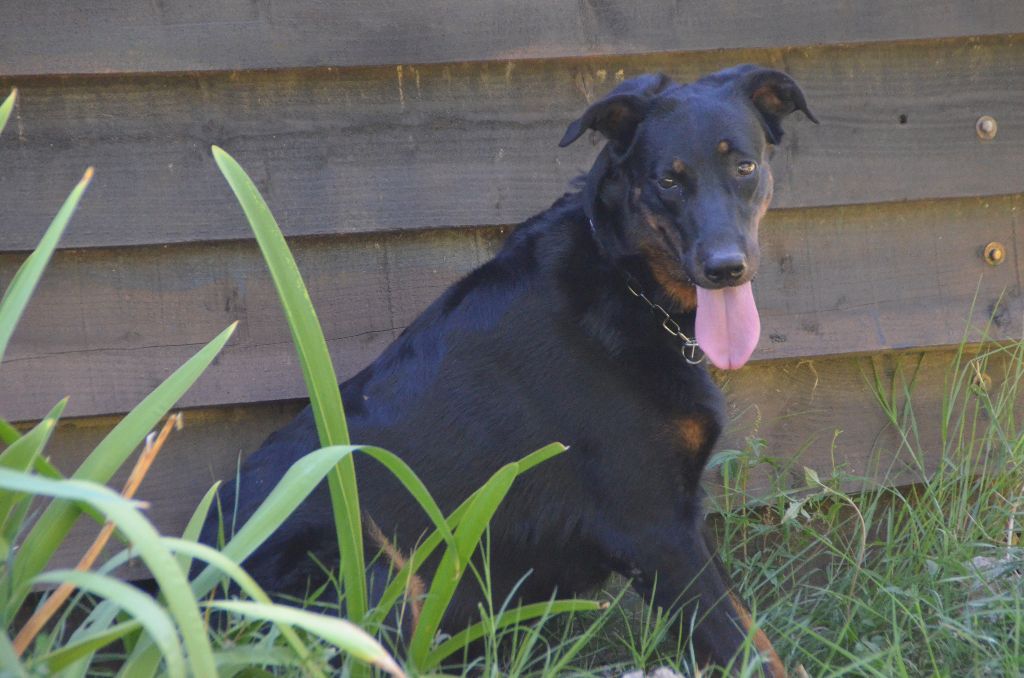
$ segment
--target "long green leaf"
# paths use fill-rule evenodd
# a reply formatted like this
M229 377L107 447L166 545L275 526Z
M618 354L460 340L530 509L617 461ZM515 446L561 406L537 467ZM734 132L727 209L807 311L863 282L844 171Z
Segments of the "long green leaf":
M34 467L36 459L45 445L56 426L58 420L67 404L67 397L56 404L46 416L34 427L5 450L0 456L0 467L23 471ZM0 516L4 512L0 510Z
M411 641L409 655L414 666L421 671L426 670L430 646L434 639L457 586L466 570L459 566L459 562L467 562L478 544L495 511L506 495L518 473L518 466L514 462L501 468L478 490L455 532L457 550L450 547L446 550L437 568L419 616L418 622Z
M93 175L93 168L90 167L69 195L46 231L38 246L17 271L0 302L0 362L2 362L6 348L16 326L52 255L56 248L57 244Z
M104 513L108 520L112 521L138 552L141 559L152 573L167 601L168 608L179 630L187 648L190 671L195 675L215 675L215 666L209 641L195 600L191 593L187 579L180 569L174 557L160 542L160 538L154 527L135 507L136 503L126 500L108 488L94 483L77 480L58 481L0 468L0 488L91 504Z
M21 433L17 429L4 419L0 418L0 443L7 445L11 445L21 437Z
M296 626L322 638L362 661L375 665L393 676L401 677L405 674L386 650L371 636L354 624L339 618L281 605L232 601L214 601L208 604L212 608L232 612L252 619Z
M212 485L196 507L182 534L182 539L192 542L197 542L206 519L212 502L216 495L221 483L217 481ZM191 569L191 557L183 553L179 553L178 557L179 565L188 577Z
M117 674L117 678L149 678L156 675L160 665L161 654L156 646L143 637L136 644L128 658L120 668Z
M23 471L35 467L35 461L46 444L67 404L69 399L65 398L58 402L51 410L37 425L27 432L0 454L0 467Z
M0 132L2 132L7 123L13 108L17 95L17 89L12 87L12 90L0 106Z
M32 666L45 666L50 673L64 672L73 664L89 657L99 650L127 636L143 627L142 622L137 619L122 623L84 635L35 660ZM166 619L166 614L157 606L161 611ZM65 673L60 674L66 677ZM180 644L178 650L180 652Z
M6 632L6 629L0 627L0 667L2 667L0 674L4 678L12 677L13 678L26 678L28 675L20 661L12 642Z
M32 429L8 447L0 456L0 467L21 471L26 471L33 467L41 452L48 441L67 403L66 397L56 405L45 418ZM23 519L28 507L27 497L22 493L15 492L0 494L0 554L5 558L12 543L21 530ZM16 505L21 502L21 511L14 510ZM0 592L0 600L4 596Z
M407 589L410 579L439 545L443 542L440 534L436 529L426 537L409 557L407 563L389 584L369 617L368 624L372 628L380 625ZM517 462L520 475L549 459L568 450L561 443L552 443L531 453ZM458 526L469 507L479 493L479 488L449 515L447 522L452 529Z
M240 165L220 147L213 146L212 151L215 161L235 194L247 218L263 254L279 294L301 364L321 437L330 438L323 444L348 444L348 434L335 372L319 322L298 268L276 221L255 185Z
M304 282L277 223L252 180L232 157L216 145L212 149L215 161L231 187L246 215L274 281L290 328L302 369L322 446L348 445L350 441L337 379L324 336ZM345 457L328 479L339 549L341 574L348 616L356 620L362 620L367 608L367 600L361 518L354 464L351 457Z
M58 583L70 582L80 589L94 594L115 603L139 622L160 649L165 661L168 674L173 678L185 678L185 660L174 623L166 611L151 597L135 587L110 577L91 572L67 570L58 570L40 575L35 581L41 583ZM64 656L63 665L72 663L78 656L69 657ZM85 649L81 654L86 654L91 650Z
M147 434L194 383L218 354L233 333L237 323L233 323L177 370L119 422L109 434L101 441L73 475L75 479L106 483L123 464ZM29 581L42 570L67 535L82 510L72 502L54 501L43 513L25 540L15 560L11 580L12 588L15 592L4 613L4 624L9 623L29 592Z
M493 619L483 620L470 626L441 643L427 656L427 666L436 667L446 658L473 642L496 630L547 616L569 613L596 611L606 607L602 602L586 600L559 600L525 605L503 612Z

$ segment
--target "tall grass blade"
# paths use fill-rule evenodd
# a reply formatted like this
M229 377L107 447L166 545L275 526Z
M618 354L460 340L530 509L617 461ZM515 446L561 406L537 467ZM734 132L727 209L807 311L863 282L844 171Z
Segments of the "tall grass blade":
M139 639L128 658L116 673L116 678L150 678L156 675L160 665L161 654L156 646L143 637Z
M426 666L436 667L445 659L471 643L484 637L488 634L506 627L548 616L568 613L598 611L605 607L601 602L587 600L558 600L521 606L501 613L494 618L477 622L457 633L437 646L428 656Z
M46 417L27 433L9 446L0 456L0 467L21 471L26 471L35 466L35 462L48 441L67 403L67 398L57 404ZM23 493L10 492L0 495L0 557L7 558L10 547L21 530L24 517L28 507L28 498ZM4 600L7 591L0 591L0 601ZM21 503L20 511L15 507Z
M141 621L137 620L123 622L107 628L89 633L71 641L57 649L33 660L33 667L45 666L48 672L61 675L65 678L69 678L65 672L74 664L93 655L96 651L122 639L143 627ZM168 616L157 606L165 618ZM180 652L180 643L177 650Z
M499 469L475 494L455 532L456 550L450 547L445 551L434 575L429 592L426 597L410 645L409 653L412 664L420 671L427 670L430 645L433 641L456 588L466 570L460 563L467 563L478 544L497 507L504 498L518 473L518 466L513 462Z
M221 484L218 480L210 488L201 500L194 511L182 534L182 539L191 542L197 542L204 524L208 515L211 504ZM179 553L178 560L183 572L188 576L191 569L191 557L186 554Z
M151 597L135 587L113 578L95 573L69 570L58 570L40 575L35 581L41 583L59 583L70 582L80 589L94 594L115 603L142 625L162 653L168 674L173 678L185 678L185 659L174 623L165 610ZM51 670L60 670L63 666L74 662L78 657L73 653L65 653L58 654L58 666L49 665ZM80 648L83 655L95 649L87 646ZM124 636L129 630L120 629Z
M138 552L140 558L149 569L165 597L169 610L184 641L187 651L189 668L193 675L215 675L215 666L209 641L196 601L192 594L187 580L170 551L160 542L160 536L152 525L135 507L137 503L125 499L108 488L94 483L77 480L58 481L0 468L0 487L9 491L15 490L77 502L86 502L96 507L117 527Z
M58 420L66 406L69 399L65 398L56 404L51 410L39 423L0 454L0 467L23 471L29 470L35 466L35 461L55 428ZM0 510L0 516L4 512Z
M76 479L93 481L102 484L108 482L146 435L195 382L218 354L231 336L237 324L233 323L177 370L119 422L86 459L72 476ZM68 533L82 510L73 502L57 500L51 503L40 517L20 548L12 569L11 585L14 593L4 612L3 624L8 624L28 594L30 580L41 572Z
M11 640L7 634L5 629L0 628L0 676L16 678L27 678L28 674L21 663Z
M12 90L0 106L0 134L3 131L8 121L17 97L17 89L12 87Z
M31 295L35 289L69 221L92 177L94 172L90 166L69 195L46 231L39 244L14 275L0 302L0 362L2 362L5 351L16 326L24 311Z
M314 613L289 606L235 601L214 601L207 604L212 608L231 612L256 620L297 626L331 643L360 660L378 667L393 676L404 677L404 673L387 651L374 638L352 623L342 619Z
M12 444L19 439L21 435L17 429L4 419L0 418L0 443L7 445Z
M302 368L322 446L346 445L350 442L337 379L323 334L304 282L277 223L255 185L238 163L222 149L214 145L212 149L215 161L230 185L245 213L263 254L280 297ZM328 479L339 545L341 576L348 616L358 621L362 620L367 608L367 601L361 519L354 465L352 457L345 457Z

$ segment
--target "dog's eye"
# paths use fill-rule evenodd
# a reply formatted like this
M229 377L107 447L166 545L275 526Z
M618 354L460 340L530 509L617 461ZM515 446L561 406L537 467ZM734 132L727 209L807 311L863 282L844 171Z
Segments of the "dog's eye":
M657 180L658 185L663 189L671 189L677 186L678 182L674 179L670 177L663 177Z
M746 160L748 161L742 161L737 165L737 169L738 173L742 176L747 176L753 173L757 169L757 164L753 161Z

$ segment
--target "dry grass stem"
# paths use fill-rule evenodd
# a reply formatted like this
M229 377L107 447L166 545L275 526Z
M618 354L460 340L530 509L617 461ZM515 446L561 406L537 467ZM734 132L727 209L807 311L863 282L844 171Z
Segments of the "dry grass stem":
M183 419L181 413L175 413L168 418L159 434L154 437L152 433L147 437L145 445L121 493L124 498L131 499L151 467L157 455L173 429L181 430ZM18 633L14 641L15 652L20 657L39 633L75 590L75 586L69 583L62 583L45 602L30 618ZM115 528L114 523L107 521L97 537L75 567L76 571L87 571L93 565L113 534Z

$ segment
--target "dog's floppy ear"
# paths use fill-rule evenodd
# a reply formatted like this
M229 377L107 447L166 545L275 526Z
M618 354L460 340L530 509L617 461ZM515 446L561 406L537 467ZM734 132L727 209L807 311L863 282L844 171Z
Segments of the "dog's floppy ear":
M761 115L770 142L777 145L783 136L782 119L796 110L801 110L813 123L818 123L818 119L810 110L801 89L790 76L780 71L750 65L734 68L736 87L751 102Z
M590 106L581 117L570 124L558 145L563 148L575 141L588 129L593 129L601 133L621 151L628 148L638 125L645 115L653 97L665 89L672 81L662 73L638 76L624 81L603 98Z

